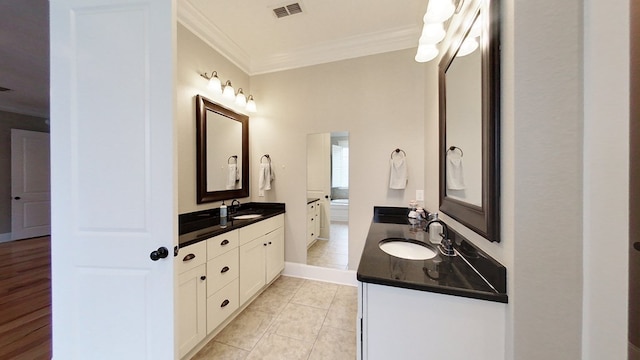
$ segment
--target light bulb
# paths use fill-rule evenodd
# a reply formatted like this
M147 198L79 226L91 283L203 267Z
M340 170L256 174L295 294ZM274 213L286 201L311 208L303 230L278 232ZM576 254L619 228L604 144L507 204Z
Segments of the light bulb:
M477 42L476 38L466 38L462 43L456 55L456 57L460 57L465 56L472 53L479 47L479 43Z
M246 105L246 110L249 112L254 113L257 111L256 104L252 95L249 95Z
M433 23L431 24L425 24L420 38L418 43L422 45L431 44L436 44L443 40L446 34L442 23Z
M423 20L425 24L432 23L441 23L445 21L451 17L455 11L455 7L450 0L430 0L425 14Z
M427 62L431 60L432 60L438 56L439 52L437 48L434 44L424 44L426 45L421 45L419 46L415 57L415 61L420 62Z
M221 82L217 75L217 71L214 71L211 76L209 80L207 85L208 89L212 91L217 94L221 94L222 92L222 87Z
M223 93L223 97L229 100L234 100L235 96L235 93L231 83L229 80L227 80L224 87Z
M247 100L243 92L242 88L239 88L239 89L236 95L235 101L236 105L240 106L241 107L245 107L247 103Z

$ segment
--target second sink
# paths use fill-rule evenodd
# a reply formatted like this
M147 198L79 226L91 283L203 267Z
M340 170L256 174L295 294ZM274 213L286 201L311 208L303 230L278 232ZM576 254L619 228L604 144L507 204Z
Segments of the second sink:
M427 260L437 256L437 250L433 248L429 245L414 239L394 238L389 238L380 241L378 245L381 250L390 255L400 258L411 260Z
M247 214L243 215L233 216L233 219L239 220L243 220L254 219L262 216L262 214Z

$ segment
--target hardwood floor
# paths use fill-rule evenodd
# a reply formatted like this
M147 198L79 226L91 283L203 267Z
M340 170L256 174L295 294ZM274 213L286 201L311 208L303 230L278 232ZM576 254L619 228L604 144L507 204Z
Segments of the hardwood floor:
M22 359L26 360L51 359L51 263L50 236L9 242L0 244L0 359Z

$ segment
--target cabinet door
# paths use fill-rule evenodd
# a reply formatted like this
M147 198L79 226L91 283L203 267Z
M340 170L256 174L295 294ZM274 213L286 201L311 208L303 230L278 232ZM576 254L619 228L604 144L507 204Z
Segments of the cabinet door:
M182 357L203 339L206 335L206 266L203 264L183 273L178 276L177 312L177 333L179 348L179 356Z
M281 227L266 235L265 236L265 242L267 243L266 252L266 283L267 283L274 279L284 268L284 228Z
M249 299L266 284L265 279L265 248L269 245L265 241L265 235L245 244L240 247L240 305L244 304Z

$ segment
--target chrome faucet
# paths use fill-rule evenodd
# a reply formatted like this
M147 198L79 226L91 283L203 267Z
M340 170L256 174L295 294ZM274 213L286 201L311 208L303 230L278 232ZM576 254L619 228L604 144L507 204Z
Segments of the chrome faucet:
M433 223L438 223L442 225L443 232L440 234L442 238L441 242L438 248L443 255L448 256L455 256L455 251L453 245L453 241L449 237L449 232L448 227L442 220L436 219L428 222L424 230L427 232L429 231L429 226Z
M230 207L230 212L233 213L238 212L236 211L240 208L240 204L239 200L235 199L231 202Z

